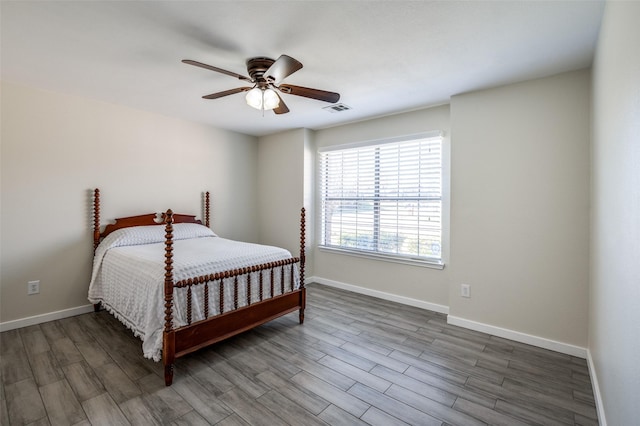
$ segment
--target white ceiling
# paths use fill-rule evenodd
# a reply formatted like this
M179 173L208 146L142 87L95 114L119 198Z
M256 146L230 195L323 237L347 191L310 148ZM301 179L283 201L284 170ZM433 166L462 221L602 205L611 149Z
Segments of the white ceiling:
M258 136L301 127L315 129L448 102L452 95L591 66L602 14L604 1L188 1L70 1L1 1L1 68L3 80L106 101ZM181 59L192 59L247 76L245 62L249 57L266 56L274 59L285 53L304 63L304 68L284 80L288 83L341 93L341 101L353 110L332 114L322 108L331 104L290 95L282 95L291 112L281 116L247 107L242 93L215 100L203 100L202 95L246 85L232 77L181 63Z

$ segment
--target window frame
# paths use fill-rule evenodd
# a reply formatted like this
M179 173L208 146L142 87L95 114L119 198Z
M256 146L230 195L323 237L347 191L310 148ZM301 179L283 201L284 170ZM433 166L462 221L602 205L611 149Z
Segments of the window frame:
M318 163L319 227L318 249L324 252L342 254L359 257L438 269L444 269L447 253L446 246L448 242L448 176L448 149L444 132L438 130L407 135L322 147L318 149ZM408 254L390 253L378 250L380 246L376 243L377 250L359 249L333 245L323 245L326 237L323 233L325 229L324 219L325 215L324 207L323 184L322 155L327 152L378 146L393 143L405 142L423 139L440 138L440 197L430 197L430 199L439 201L440 215L440 257L419 256ZM379 228L376 234L374 230L375 242L379 237ZM403 197L398 196L398 201ZM379 221L373 221L379 225ZM376 191L380 188L376 186ZM378 193L373 198L378 197Z

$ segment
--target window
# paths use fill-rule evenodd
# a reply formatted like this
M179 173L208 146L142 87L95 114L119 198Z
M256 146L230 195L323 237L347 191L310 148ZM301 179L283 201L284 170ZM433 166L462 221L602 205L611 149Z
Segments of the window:
M440 132L346 146L329 148L320 152L321 236L321 247L389 258L420 261L441 264L442 228L442 137Z

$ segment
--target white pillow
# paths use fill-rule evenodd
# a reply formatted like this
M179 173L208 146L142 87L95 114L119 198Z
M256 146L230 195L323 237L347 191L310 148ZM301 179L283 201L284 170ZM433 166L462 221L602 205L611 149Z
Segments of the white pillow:
M150 225L148 226L138 226L119 229L109 234L100 244L101 248L106 249L115 247L159 243L166 241L166 230L165 225ZM173 240L177 240L206 237L216 237L217 235L212 230L205 226L193 223L179 223L173 225Z

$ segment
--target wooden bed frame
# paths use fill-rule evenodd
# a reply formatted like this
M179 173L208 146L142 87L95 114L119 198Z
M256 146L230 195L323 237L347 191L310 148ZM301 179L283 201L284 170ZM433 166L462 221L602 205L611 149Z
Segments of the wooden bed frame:
M94 189L94 252L102 238L115 230L132 226L165 225L164 325L162 358L164 366L165 386L170 386L173 379L173 367L176 359L202 348L251 329L278 317L299 310L299 323L303 324L306 301L306 291L304 285L305 244L305 209L301 208L300 225L300 256L278 261L196 277L174 283L173 272L173 223L203 223L193 215L176 214L169 210L161 215L162 221L156 222L157 213L115 219L115 224L110 224L100 233L100 190ZM220 297L220 315L209 316L208 286L217 284L220 291L224 291L223 281L233 279L235 291L235 309L223 313L222 304L223 297ZM187 311L188 324L181 327L174 327L173 318L174 288L187 288ZM205 286L203 308L205 319L192 323L191 295L192 287ZM237 299L238 277L247 275L248 287L247 305L239 308ZM284 267L291 267L290 290L294 283L293 272L295 264L299 264L299 275L300 283L298 289L287 291L284 281ZM251 273L259 273L260 302L251 303ZM280 285L281 294L272 298L263 299L263 285L269 285L273 294L274 285ZM205 226L209 227L210 197L208 192L205 192ZM281 270L279 283L274 283L274 272L277 268ZM97 312L101 304L97 304L93 306Z

